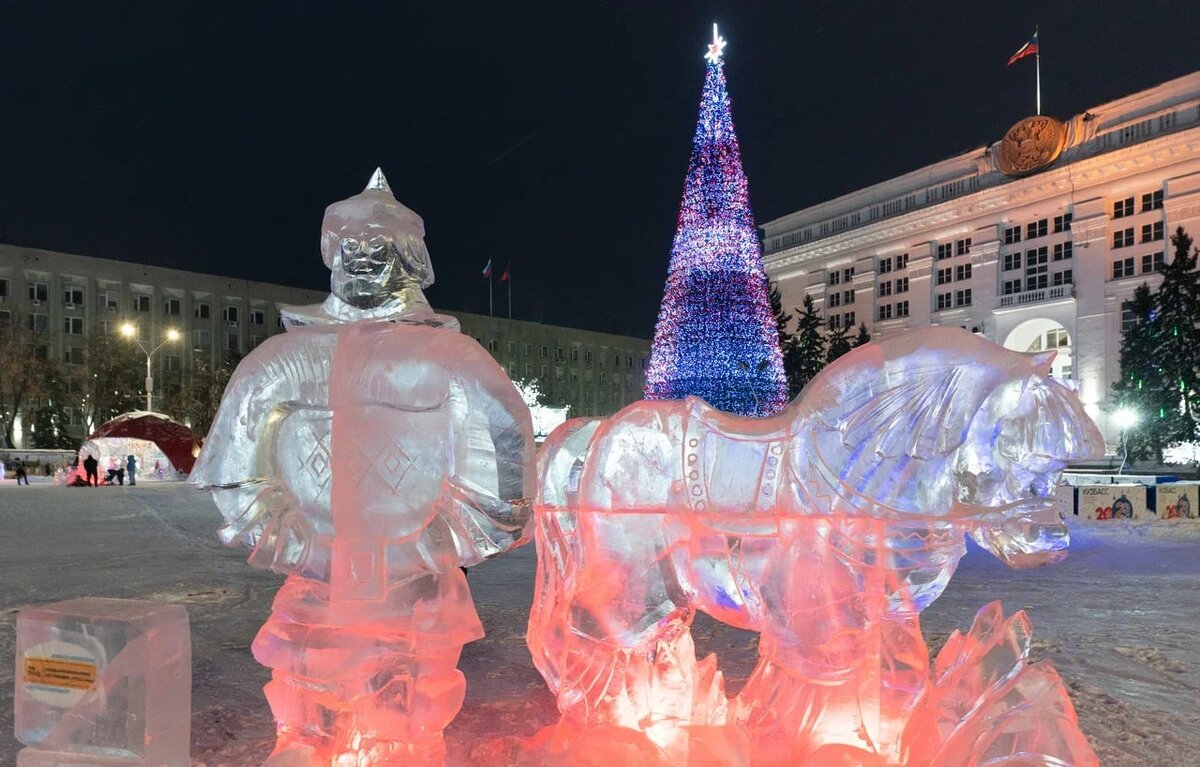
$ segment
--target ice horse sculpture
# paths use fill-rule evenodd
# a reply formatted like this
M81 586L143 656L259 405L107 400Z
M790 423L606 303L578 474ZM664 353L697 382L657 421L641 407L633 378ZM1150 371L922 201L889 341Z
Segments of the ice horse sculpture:
M1077 767L1096 764L1060 678L1046 663L1029 664L1030 624L1022 612L1005 618L996 602L983 608L966 635L954 633L931 666L918 615L942 593L965 551L964 533L1009 565L1023 569L1065 557L1069 533L1053 508L1053 491L1066 461L1098 455L1104 442L1071 390L1048 376L1053 353L1013 353L958 329L928 328L858 348L830 365L779 416L755 421L715 411L700 400L635 403L607 420L573 420L556 429L542 450L535 513L539 566L528 640L535 663L556 695L563 721L528 744L525 763L669 765L857 765ZM697 663L689 627L698 609L727 624L759 632L759 663L739 695L728 700L713 655Z
M243 360L232 377L190 483L211 490L224 519L223 541L251 545L250 564L289 575L252 647L255 657L273 671L265 691L277 722L277 745L269 765L439 765L445 760L442 731L462 705L466 682L456 667L463 644L484 636L461 566L470 566L526 541L533 476L533 442L529 410L499 365L449 317L433 314L421 290L433 282L421 218L396 201L379 170L365 191L326 209L321 252L332 271L332 293L322 305L284 310L288 333L270 338Z

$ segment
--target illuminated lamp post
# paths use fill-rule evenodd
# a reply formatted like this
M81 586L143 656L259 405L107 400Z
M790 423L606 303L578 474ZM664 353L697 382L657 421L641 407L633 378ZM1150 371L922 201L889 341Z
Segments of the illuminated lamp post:
M145 379L146 397L146 410L153 412L153 386L152 363L153 355L167 343L177 341L180 337L179 331L173 327L166 331L165 337L155 348L147 350L138 337L137 329L132 323L125 323L120 327L120 331L123 336L134 341L146 356L146 375Z
M1139 419L1137 411L1128 407L1122 407L1113 413L1112 418L1113 423L1121 430L1121 438L1122 462L1118 471L1118 475L1122 474L1126 464L1127 456L1127 441L1128 431L1136 425Z

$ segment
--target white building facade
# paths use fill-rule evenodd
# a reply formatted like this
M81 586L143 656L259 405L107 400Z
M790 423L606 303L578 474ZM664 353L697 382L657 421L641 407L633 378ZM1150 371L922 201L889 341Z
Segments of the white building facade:
M959 325L1016 351L1058 350L1053 375L1074 382L1084 403L1114 446L1119 434L1106 415L1113 381L1117 380L1124 305L1141 282L1157 288L1156 264L1171 257L1170 234L1180 225L1200 243L1200 76L1199 72L1085 111L1066 122L1034 117L1019 123L1000 141L764 224L765 270L779 288L786 308L798 307L811 294L824 318L843 327L864 323L876 340L922 325Z

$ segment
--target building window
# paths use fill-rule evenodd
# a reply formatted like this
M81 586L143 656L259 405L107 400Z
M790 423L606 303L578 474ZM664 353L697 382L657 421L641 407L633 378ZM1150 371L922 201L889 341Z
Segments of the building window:
M1114 262L1113 269L1113 278L1116 279L1134 275L1134 259L1130 257L1123 259L1119 259Z
M952 302L952 293L943 293L936 296L936 309L939 311L951 308Z
M70 307L82 307L84 302L84 291L82 287L66 287L64 290L64 304Z
M239 311L237 306L225 306L223 309L223 320L231 326L237 326L239 319Z
M1045 349L1051 349L1069 347L1069 337L1065 329L1055 329L1046 332L1046 342Z
M955 244L956 250L956 256L966 255L970 253L972 242L971 238L957 240Z
M1113 214L1113 218L1117 219L1133 215L1134 211L1134 198L1130 197L1125 199L1114 202Z
M524 356L532 356L532 343L524 343L523 350Z
M828 297L828 304L830 308L835 308L841 306L841 293L831 293Z
M569 357L570 361L574 362L578 362L578 350L574 348L569 350Z
M843 270L843 280L848 283L851 281L855 274L855 267L849 267Z
M909 301L901 301L896 304L895 316L898 318L909 317Z
M893 314L893 304L886 304L878 306L878 320L880 321L892 319Z
M85 349L77 347L64 348L63 360L66 365L75 366L80 366L85 364Z
M843 293L843 305L850 305L855 303L855 298L856 292L853 290L848 290Z
M959 290L955 292L955 307L970 306L972 302L972 289L965 289L963 290Z
M588 366L592 365L593 359L593 352L589 350L584 350L584 364Z
M1055 286L1069 285L1073 283L1073 274L1071 269L1055 272L1052 276L1052 285Z
M1035 290L1047 287L1048 283L1048 249L1044 246L1039 248L1026 251L1025 282L1025 290Z
M181 312L181 300L177 298L167 298L164 302L164 314L167 316L180 316Z
M134 312L138 312L147 313L151 311L150 304L151 299L149 295L143 294L135 294L131 300L131 307Z
M542 359L548 358L549 354L548 345L541 345L539 355Z
M256 349L265 339L263 335L253 334L248 337L248 350Z
M31 332L39 334L44 333L48 330L48 315L41 313L31 313L26 317L28 318L27 329Z
M1009 271L1016 270L1021 268L1021 253L1004 254L1003 260L1002 271Z
M941 269L938 269L937 273L936 284L941 285L950 283L952 281L953 273L953 269L949 267Z
M115 313L118 309L119 303L119 292L114 289L107 289L99 291L99 307L111 313Z
M907 292L909 287L909 277L904 277L902 278L898 278L895 283L895 292L896 294Z
M853 310L844 314L844 321L846 329L852 328L856 323L856 314Z
M164 370L168 372L179 372L181 369L181 358L177 355L167 354L169 355L164 355Z
M1122 302L1121 307L1122 311L1121 324L1121 331L1124 332L1139 324L1139 318L1133 307L1133 303L1130 299Z
M194 318L199 319L207 320L211 319L211 305L206 302L197 302L194 306Z
M262 326L266 324L265 319L265 310L259 309L251 309L249 312L249 324L257 326Z
M1073 213L1067 213L1055 217L1054 220L1053 229L1054 233L1059 233L1070 230L1073 217Z
M1004 240L1005 244L1013 244L1021 242L1021 230L1019 226L1005 228L1004 233Z
M892 293L893 283L889 280L880 283L879 288L878 295L882 297L890 296Z
M0 310L0 323L7 326L12 324L12 312L9 310Z
M1155 272L1164 265L1165 257L1165 253L1159 252L1160 253L1148 254L1141 256L1141 271L1143 274Z
M956 281L969 280L972 276L972 265L968 263L969 264L961 264L956 266L955 271L955 277Z
M6 299L9 295L9 280L4 278L0 278L0 299Z
M626 356L626 369L632 369L632 357L630 356Z
M1003 295L1010 295L1019 293L1021 288L1021 279L1012 279L1003 281Z
M1037 221L1027 224L1026 229L1026 240L1033 239L1047 235L1048 229L1048 219L1042 219Z
M1163 208L1163 191L1159 190L1151 193L1143 194L1141 198L1141 211L1144 212Z
M548 378L548 367L545 365L539 365L540 376L543 381Z
M495 339L489 339L487 346L489 352L494 353L498 352L499 346L499 342Z
M516 342L512 341L508 341L506 344L507 354L511 357L516 355Z
M64 317L64 332L68 335L83 335L83 319L79 317Z
M1053 261L1059 261L1069 259L1073 257L1073 243L1069 241L1056 244L1053 247Z
M193 348L198 351L202 350L206 350L211 346L210 331L197 329L198 330L193 330Z
M891 257L886 258L881 258L879 261L879 274L885 274L891 272L893 262Z
M48 301L48 284L43 282L32 282L28 284L28 297L31 302L40 303Z
M909 259L909 254L905 253L895 257L895 269L898 270L906 269Z
M1118 230L1113 233L1113 249L1130 246L1134 243L1134 229L1132 227L1122 230Z
M942 260L950 258L953 256L953 243L945 243L937 245L937 259Z
M555 354L554 358L556 362L563 362L565 359L565 355L563 347L556 347Z
M828 274L828 285L837 285L841 283L841 271L834 270Z
M239 338L237 333L225 333L225 342L224 349L227 351L240 352L240 347Z
M1141 243L1155 241L1160 241L1164 239L1164 222L1159 222L1143 225L1141 229Z

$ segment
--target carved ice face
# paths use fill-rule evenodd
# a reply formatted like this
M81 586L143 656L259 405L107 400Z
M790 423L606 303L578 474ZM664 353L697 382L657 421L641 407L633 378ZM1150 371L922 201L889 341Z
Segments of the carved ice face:
M348 227L344 227L338 240L332 266L331 291L344 301L358 308L369 309L379 305L408 284L415 284L415 278L403 269L401 256L394 237L388 234L369 230L353 233L345 232Z

